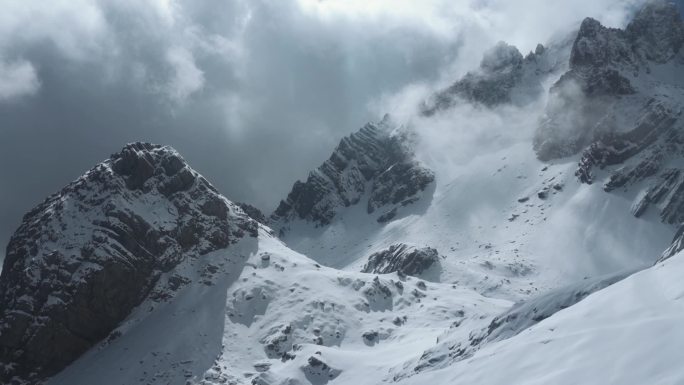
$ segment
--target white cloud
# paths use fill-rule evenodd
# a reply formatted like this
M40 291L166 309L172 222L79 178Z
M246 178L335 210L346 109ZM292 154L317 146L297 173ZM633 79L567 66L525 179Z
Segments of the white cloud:
M85 0L53 0L48 2L31 0L5 0L0 7L0 50L6 50L18 47L27 47L37 43L49 43L57 49L63 55L73 59L83 60L89 57L93 51L98 51L104 48L102 39L105 33L106 24L102 10L96 2Z
M483 51L502 39L526 51L549 38L556 30L571 28L588 15L614 26L622 23L632 3L643 0L216 0L207 2L191 0L4 0L0 2L1 95L3 99L32 95L20 108L11 109L12 103L0 103L4 123L0 135L0 162L10 162L24 151L26 141L41 142L44 149L16 167L0 170L0 179L15 181L0 212L11 212L5 225L9 230L20 218L21 212L122 144L133 140L145 140L174 145L230 199L246 200L268 211L284 196L296 178L304 178L310 168L325 159L340 138L388 111L408 117L416 100L436 86L448 84L479 63ZM32 171L43 168L58 157L63 161L49 177L36 180Z
M7 101L21 97L34 94L38 91L40 84L35 68L30 62L24 61L7 62L0 60L0 102Z
M173 101L181 102L202 89L205 81L204 74L197 66L192 53L182 47L171 47L166 54L166 60L171 67L173 74L170 81L167 85L166 90Z

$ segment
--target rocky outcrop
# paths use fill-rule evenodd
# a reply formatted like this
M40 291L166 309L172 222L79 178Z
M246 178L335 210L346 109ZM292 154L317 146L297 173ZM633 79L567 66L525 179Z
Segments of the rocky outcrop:
M684 90L679 79L684 78L684 23L675 5L662 0L652 0L646 3L624 30L607 28L594 19L587 19L583 22L572 50L569 70L552 88L546 117L536 134L534 143L539 159L546 160L582 153L576 173L580 182L589 184L600 181L607 192L618 190L637 190L631 213L640 218L650 209L655 209L664 223L680 227L684 221L684 181L682 165L684 154ZM662 258L667 258L682 249L684 237L681 229Z
M631 111L645 109L647 113L661 114L661 110L652 107L661 102L667 102L670 97L658 84L671 83L671 79L662 79L663 75L652 70L657 66L669 63L675 66L681 64L682 46L684 39L684 25L675 5L662 0L652 0L647 3L624 30L604 27L596 20L589 18L583 22L573 45L569 63L570 68L551 89L545 116L534 138L534 148L540 160L549 160L573 155L596 141L603 141L602 146L613 140L612 136L616 134L618 141L624 141L620 136L627 130L626 125L638 130L644 130L646 124L635 124L636 118L626 124L625 117L632 118ZM641 133L634 136L645 136Z
M337 378L342 372L341 370L330 367L327 363L320 358L320 353L309 357L305 366L301 367L301 369L307 379L311 384L322 385Z
M594 181L593 173L594 169L603 169L610 166L625 164L625 166L615 171L603 187L607 191L611 191L617 188L638 182L657 173L662 165L665 154L679 155L680 149L676 148L680 142L678 120L681 115L681 111L675 111L664 103L651 99L641 112L634 128L623 133L614 133L608 134L593 143L584 150L576 174L581 182L590 184ZM627 164L625 163L635 157L639 155L638 161Z
M367 213L376 215L380 222L389 221L396 214L398 209L419 200L422 194L434 180L433 172L420 164L414 158L405 136L392 133L389 118L389 116L377 124L369 123L356 133L342 139L328 160L310 174L305 182L297 181L286 199L281 202L271 217L271 222L283 232L289 223L295 220L303 220L318 226L328 225L343 208L359 204L367 199Z
M210 183L188 166L173 148L134 142L28 212L9 243L0 281L0 361L5 365L0 374L0 382L5 383L22 380L32 384L59 371L107 335L148 295L162 273L169 271L186 258L197 258L209 252L224 248L246 236L256 236L258 225L236 206L220 195Z
M672 2L660 0L651 0L638 13L626 29L626 33L636 49L646 61L661 63L669 62L679 54L684 43L684 26L676 5Z
M424 115L430 116L439 111L448 109L461 100L492 107L503 104L509 104L524 105L536 99L543 92L542 81L545 77L561 68L567 61L566 54L569 50L566 42L553 43L549 48L539 44L534 51L523 57L517 48L500 41L498 44L484 54L478 70L468 73L461 79L446 89L437 93L424 103L421 108Z
M422 166L418 162L412 161L405 161L407 162L396 163L380 174L374 180L368 200L367 211L370 214L387 207L391 207L390 211L386 209L384 214L377 218L378 222L387 222L394 218L399 207L403 207L416 202L421 198L421 194L426 188L430 184L434 181L434 175L432 171Z
M247 203L241 202L236 202L236 205L240 207L248 216L257 221L263 224L268 225L268 218L257 208Z
M362 270L365 273L386 274L396 272L405 275L418 276L434 265L439 263L439 254L436 249L428 247L419 248L400 243L392 245L386 249L371 255Z
M684 249L684 225L681 225L675 235L671 244L662 254L658 260L657 263L661 262L670 258Z

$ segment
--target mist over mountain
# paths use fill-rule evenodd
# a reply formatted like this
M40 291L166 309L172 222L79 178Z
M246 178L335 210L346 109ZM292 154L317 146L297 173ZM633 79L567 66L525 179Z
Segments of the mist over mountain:
M433 0L419 3L378 1L369 7L355 0L344 7L339 1L256 1L226 0L206 5L188 1L157 1L146 3L111 1L13 1L4 2L0 30L0 114L4 123L0 135L0 162L13 165L0 170L0 203L0 243L6 244L25 212L86 169L129 142L142 141L171 144L227 194L236 201L246 201L271 212L294 180L303 178L312 166L321 163L339 140L367 122L380 120L388 110L383 102L410 84L448 83L477 65L483 51L503 39L527 52L556 32L574 28L585 16L592 16L612 26L623 26L633 4L615 0L583 1L570 4L530 0L518 7L503 1L479 2Z
M684 241L684 26L680 4L665 0L546 2L536 0L467 2L355 1L222 2L210 5L180 1L102 2L8 2L0 24L0 115L7 125L0 133L3 184L0 193L9 238L0 276L0 383L15 385L60 384L303 385L384 383L411 384L684 384L678 352L682 346Z

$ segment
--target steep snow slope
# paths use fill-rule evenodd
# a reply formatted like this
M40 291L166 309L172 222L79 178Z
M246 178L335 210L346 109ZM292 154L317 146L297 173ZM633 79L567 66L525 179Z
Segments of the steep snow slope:
M500 42L485 53L478 69L468 73L461 79L442 91L438 92L427 100L421 107L421 113L429 116L458 104L464 100L470 102L492 107L503 104L525 105L534 101L545 92L544 84L548 76L558 72L566 68L570 54L570 47L575 36L571 35L565 38L554 40L546 47L539 43L534 51L523 57L516 47Z
M466 332L486 322L511 304L507 301L488 299L460 286L425 282L411 277L401 278L395 274L378 276L326 268L287 248L262 227L257 238L247 238L226 250L213 252L200 260L188 260L175 269L194 279L166 303L145 302L113 333L114 337L94 348L66 370L52 379L49 384L178 384L258 383L321 384L333 379L338 383L379 383L387 376L388 368L401 365L406 359L430 347L444 330L451 327ZM210 275L205 277L209 266L215 266Z
M676 329L682 318L680 274L684 257L679 255L648 269L671 241L675 228L661 222L661 210L645 210L635 217L631 210L645 197L638 183L605 194L606 184L583 184L577 165L596 160L572 148L565 158L541 162L531 147L548 101L510 98L517 89L543 91L560 81L562 65L537 73L534 65L518 72L540 54L546 63L561 63L544 49L524 60L514 48L501 44L485 57L481 71L465 79L445 105L394 126L388 118L343 140L327 161L297 185L269 220L246 204L246 213L274 226L277 231L253 221L182 162L165 171L165 159L178 156L166 147L133 148L135 156L115 173L115 157L93 178L124 198L119 209L159 230L150 232L137 221L126 221L93 253L57 255L58 274L76 260L83 269L107 260L110 245L124 246L121 260L137 264L144 255L137 247L152 235L164 234L180 246L171 263L152 269L135 307L128 306L102 341L48 382L52 384L251 384L446 383L466 384L537 383L680 383L675 351L682 343ZM670 37L657 20L674 21L662 1L651 1L628 32L606 29L588 19L573 46L570 73L605 91L616 88L613 113L619 139L642 120L647 133L660 131L657 116L623 107L631 100L646 101L651 91L676 97L680 85L667 77L678 72L677 31L672 45L647 44L652 28ZM17 256L9 271L19 276L43 271L31 264L31 240L58 238L57 233L27 226L18 233ZM11 318L36 298L9 296L10 325L19 320L60 321L51 313ZM612 61L601 62L605 53L615 53L643 74L615 74ZM100 205L92 204L78 222L89 231L101 231L89 215L100 214ZM510 87L480 100L466 97L486 92L498 79L511 80ZM591 163L585 176L610 181L615 170L597 171L602 165ZM27 218L40 218L62 199L58 193ZM228 240L213 237L215 227L236 230ZM39 293L60 292L70 281L58 287L46 286ZM607 45L607 50L591 44L592 35ZM646 67L635 47L648 52ZM3 362L6 374L17 369L13 363ZM36 261L51 255L48 243ZM25 332L27 341L49 341ZM678 203L679 187L667 194ZM178 180L167 197L168 179ZM589 68L572 66L592 58ZM50 259L38 266L52 272ZM189 234L183 215L192 216ZM41 294L39 304L54 308ZM673 152L670 159L676 166L679 153ZM162 252L151 260L167 260ZM76 311L65 315L80 320ZM110 189L97 189L106 197Z
M378 124L369 123L356 132L342 139L329 158L320 166L311 172L305 182L296 181L286 199L282 200L271 217L270 223L282 235L288 234L293 224L304 221L317 227L328 225L340 212L349 207L362 207L371 221L386 223L396 218L429 193L434 176L431 170L427 169L414 159L409 140L401 130L395 130L390 118L387 114Z
M209 182L189 167L178 153L170 147L133 142L28 212L9 244L0 283L0 382L8 382L14 377L35 382L59 371L108 334L144 299L161 300L188 282L181 276L162 276L185 259L199 258L209 252L227 247L243 237L256 236L257 224L232 203L219 194Z
M318 229L303 222L283 239L291 247L326 265L351 271L360 271L370 255L398 242L435 248L441 256L441 271L424 278L436 281L454 283L473 288L486 295L517 299L588 276L596 276L650 265L667 246L675 232L652 215L635 218L629 212L634 196L627 193L612 196L605 194L599 186L578 184L574 174L578 156L547 164L539 161L529 149L540 105L525 107L507 107L494 111L462 106L438 116L415 120L411 123L422 139L416 146L416 156L435 172L436 185L432 200L418 203L413 213L385 225L368 222L363 213L352 207L343 212L328 226Z
M598 276L648 266L669 246L676 227L661 225L660 221L676 226L682 222L682 129L682 90L684 26L676 9L665 1L649 1L624 30L603 27L594 19L585 19L572 45L561 45L523 57L515 48L501 43L485 55L480 70L470 74L433 98L440 102L420 116L410 118L403 129L417 133L418 142L413 145L416 158L435 172L435 186L431 198L416 203L408 214L385 225L366 222L360 210L344 207L327 227L315 228L304 221L282 239L291 247L329 266L358 271L366 264L368 256L397 243L436 248L442 258L439 271L425 278L443 282L458 282L484 294L516 299L589 276ZM520 87L550 90L548 98L539 97L520 102L509 94ZM613 196L604 196L601 187L580 184L603 181L603 190L612 191ZM582 146L597 140L580 155ZM569 71L565 72L564 60L569 61ZM528 149L533 142L537 156Z
M591 18L583 22L572 50L570 68L551 89L544 121L534 137L535 150L540 158L547 159L568 155L583 150L576 174L582 183L601 183L605 192L628 192L635 197L631 209L634 216L657 215L664 222L679 228L677 238L662 256L666 258L681 250L684 215L682 164L684 157L684 119L684 21L674 5L665 1L655 0L646 3L624 30L607 28Z
M561 311L514 337L494 345L483 348L472 357L442 369L407 378L399 383L406 384L438 383L495 385L504 384L573 384L674 385L684 383L684 372L680 364L680 347L684 345L684 333L680 330L684 318L684 282L680 279L684 267L684 255L680 253L669 260L649 268L592 295L576 305Z

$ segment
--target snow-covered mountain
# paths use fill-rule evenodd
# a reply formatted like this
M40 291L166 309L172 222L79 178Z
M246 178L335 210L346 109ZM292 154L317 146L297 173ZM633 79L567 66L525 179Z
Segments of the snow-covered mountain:
M176 267L185 261L197 259L213 251L223 249L245 237L257 237L258 224L219 194L212 185L188 166L180 155L171 148L135 142L95 167L26 214L22 224L10 240L0 282L0 354L3 366L0 379L5 383L15 376L34 382L46 376L55 374L109 334L144 300L154 303L163 302L190 282Z
M297 181L285 200L281 201L271 218L272 225L280 230L281 235L287 234L288 228L300 222L307 222L319 227L329 225L343 208L363 204L368 215L372 215L380 223L388 222L395 218L401 209L418 201L434 180L434 174L415 160L407 133L392 127L391 119L387 114L384 119L377 124L369 123L356 132L342 139L328 160L309 174L306 182Z
M548 47L538 44L534 52L530 52L524 57L517 48L504 42L500 42L485 53L478 69L468 73L464 77L445 89L436 93L421 106L422 113L426 115L432 115L439 111L444 110L464 100L490 107L510 103L518 105L523 105L537 100L544 91L544 84L549 76L567 67L570 49L573 39L565 38L550 43Z
M169 147L132 143L29 212L11 240L0 281L0 381L11 384L320 384L435 383L464 384L682 384L684 380L677 353L684 340L678 326L682 320L684 223L682 109L684 102L684 26L674 5L658 0L647 3L624 30L607 28L587 18L572 38L544 44L525 57L514 47L501 43L486 53L479 68L429 98L411 119L397 123L388 116L343 139L325 162L296 184L270 217L246 203L231 203Z
M568 155L583 150L576 174L582 183L601 183L606 192L622 191L636 196L631 211L637 218L655 210L663 222L678 226L684 221L684 202L681 195L684 179L680 178L684 138L684 49L684 24L674 4L657 1L646 4L624 30L605 28L591 18L583 22L572 50L569 69L553 87L545 121L535 136L535 147L540 158L545 159ZM664 256L668 257L682 249L679 245L667 250Z

